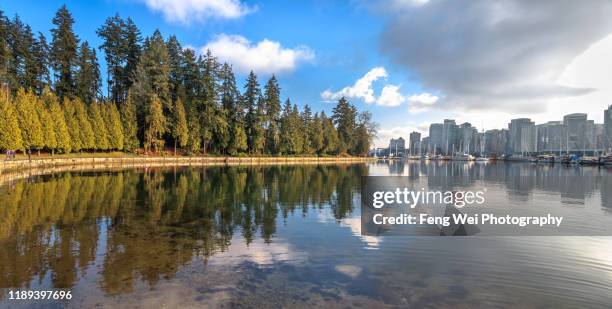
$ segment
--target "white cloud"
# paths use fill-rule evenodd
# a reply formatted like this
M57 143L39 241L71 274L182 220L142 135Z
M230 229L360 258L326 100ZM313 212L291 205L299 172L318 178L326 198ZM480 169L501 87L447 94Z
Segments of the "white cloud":
M237 35L232 35L221 34L200 49L203 53L208 49L222 61L232 64L236 70L242 73L246 73L252 70L261 74L277 74L294 71L300 62L309 61L315 58L315 54L311 49L305 46L299 46L295 48L285 48L278 42L266 39L254 44L244 37Z
M196 21L200 22L210 18L236 19L254 11L255 7L250 7L244 4L239 0L142 0L151 10L161 12L166 20L170 22L177 22L187 24Z
M391 138L396 138L401 137L408 141L409 135L412 132L420 132L423 137L427 136L429 123L423 123L419 124L409 124L405 126L400 126L389 128L380 128L377 133L377 135L373 142L374 142L374 147L387 147Z
M375 67L368 72L351 86L345 87L339 91L333 92L330 90L326 90L321 93L321 97L325 100L329 101L333 100L337 100L343 97L350 99L360 99L369 104L374 103L376 100L372 86L373 82L374 82L381 78L386 78L388 75L386 71L383 67Z
M376 101L378 105L385 106L393 107L401 105L406 99L399 91L400 86L394 85L387 85L383 87L380 97Z
M413 95L408 98L409 106L408 108L410 112L416 113L425 111L431 108L439 99L439 97L426 92L417 95Z

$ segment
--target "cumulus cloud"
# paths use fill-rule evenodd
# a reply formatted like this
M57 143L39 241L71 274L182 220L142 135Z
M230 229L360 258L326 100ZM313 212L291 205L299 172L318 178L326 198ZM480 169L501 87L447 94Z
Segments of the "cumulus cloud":
M340 99L342 96L350 99L360 99L369 104L376 102L373 87L373 83L381 78L386 78L388 75L386 71L383 67L375 67L368 72L362 77L357 80L352 86L348 86L336 92L333 92L328 89L321 93L321 97L325 100L330 101Z
M563 1L523 1L519 0L497 1L484 0L464 1L406 1L396 0L392 8L386 9L391 18L381 37L381 49L394 63L415 73L424 88L445 95L435 105L444 109L467 111L479 111L498 110L535 113L546 111L549 103L560 99L580 97L592 92L592 87L563 85L557 82L559 76L574 58L612 31L612 2L601 0L583 2L567 0ZM381 1L381 10L388 6L386 1Z
M239 0L142 0L151 10L161 12L167 21L188 24L195 21L200 22L210 18L236 19L254 11L256 7L250 7L244 4Z
M265 39L254 44L244 37L237 35L232 35L222 34L217 36L210 42L201 48L201 52L209 50L222 61L230 63L238 72L247 73L252 70L258 73L265 74L277 74L294 71L297 67L299 63L314 59L315 53L309 48L305 46L299 46L295 48L285 48L278 42Z
M408 108L410 112L416 113L421 112L428 110L432 107L439 101L439 97L426 92L424 93L418 94L408 97L409 104Z
M393 107L401 105L402 103L406 101L406 98L399 92L400 86L394 85L387 85L383 87L380 97L376 101L378 105L385 106Z

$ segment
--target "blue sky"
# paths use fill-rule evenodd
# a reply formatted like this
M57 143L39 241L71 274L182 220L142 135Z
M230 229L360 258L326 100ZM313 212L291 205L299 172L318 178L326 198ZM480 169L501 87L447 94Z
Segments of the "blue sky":
M330 111L336 98L345 94L360 110L369 110L380 125L379 144L385 144L390 136L406 136L412 129L426 133L429 123L452 117L459 122L468 121L480 128L504 127L511 118L522 116L532 117L538 122L557 119L570 112L588 112L590 118L600 121L602 111L612 99L612 86L607 86L612 75L598 72L596 81L592 78L594 70L612 72L612 62L603 60L601 54L612 49L611 4L605 1L591 1L583 4L572 1L550 4L519 1L363 0L338 1L328 0L275 1L205 0L138 0L36 1L4 1L0 7L10 17L17 14L35 30L49 35L51 20L56 10L65 3L76 19L75 30L81 39L99 47L101 41L94 32L108 16L118 13L123 17L131 17L146 36L158 28L165 37L174 33L184 45L200 51L209 46L221 58L231 62L238 69L241 82L248 68L254 68L262 85L273 71L279 76L283 98L289 97L299 105L309 104L316 110Z

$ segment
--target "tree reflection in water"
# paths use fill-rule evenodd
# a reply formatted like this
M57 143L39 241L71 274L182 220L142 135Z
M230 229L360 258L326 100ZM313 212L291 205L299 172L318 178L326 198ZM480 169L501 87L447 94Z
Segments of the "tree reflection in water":
M297 211L306 214L310 207L330 207L336 219L343 219L353 211L354 194L358 194L360 177L368 172L365 165L322 166L226 167L129 170L114 172L64 173L33 177L0 189L0 276L0 288L31 287L49 279L54 288L71 288L93 263L98 253L103 255L100 285L107 294L130 292L139 280L154 286L161 278L170 278L183 266L196 257L206 260L217 252L225 251L231 243L234 233L239 233L247 245L260 236L266 242L271 242L276 232L277 218L286 218Z

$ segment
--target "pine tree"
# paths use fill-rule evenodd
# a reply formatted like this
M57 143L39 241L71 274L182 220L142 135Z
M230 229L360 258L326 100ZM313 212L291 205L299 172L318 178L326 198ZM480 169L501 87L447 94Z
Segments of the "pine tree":
M175 35L171 35L167 41L166 46L168 53L169 77L169 81L170 99L173 103L177 101L182 83L182 70L181 66L183 62L183 54L181 45Z
M121 83L122 83L122 94L125 100L127 97L128 91L135 81L136 75L137 65L142 54L141 45L142 40L140 31L129 16L128 16L123 31L123 36L124 36L127 54L125 67L123 71Z
M113 102L109 102L101 105L101 111L103 115L104 121L106 125L108 136L109 148L115 150L124 150L124 135L122 125L121 118L116 106Z
M81 127L77 115L75 105L68 97L64 97L62 105L62 108L64 112L64 117L69 136L70 144L70 149L75 152L80 151L84 148L84 142L82 141L81 134L82 136Z
M281 120L280 113L281 109L280 94L280 89L276 77L273 75L267 83L265 87L265 91L264 95L266 108L265 122L266 132L265 131L266 139L266 152L270 154L276 154L279 152L280 134L279 129Z
M93 130L94 134L95 148L101 150L107 150L110 148L109 141L109 136L105 121L102 115L101 108L101 103L95 102L89 105L89 117L92 127L96 129Z
M173 122L172 135L174 139L174 153L176 156L177 145L182 148L186 146L188 141L189 135L186 114L182 100L178 99L175 104Z
M199 114L195 107L191 107L188 114L188 139L187 146L190 152L195 153L201 148L201 137L202 135L200 131L201 130L200 119Z
M242 138L244 133L244 128L242 124L244 112L240 103L240 93L237 87L234 74L230 65L224 62L221 71L222 80L220 90L221 102L221 106L228 128L227 134L222 135L219 139L221 146L227 150L230 154L235 155L239 151L235 144L238 142L243 142L235 140L235 138ZM241 150L245 148L242 146Z
M301 115L301 123L303 144L303 153L310 155L312 155L315 151L313 147L311 138L312 118L312 113L309 105L305 105L303 111Z
M81 44L77 61L78 70L75 75L76 85L76 95L88 105L92 104L100 94L101 85L101 81L99 69L99 65L97 61L95 50L90 48L88 42L86 41Z
M31 92L27 92L22 88L20 88L17 93L15 101L16 102L15 106L22 135L22 140L24 149L28 150L28 155L33 150L39 150L44 146L43 133L42 127L39 116L36 110L36 96Z
M248 146L247 141L247 137L244 128L240 122L234 123L231 131L232 133L232 143L229 147L229 152L231 155L235 155L244 151L247 150Z
M339 150L339 140L338 133L333 123L332 119L326 116L323 111L321 114L321 120L323 128L323 153L329 155L333 154L337 154Z
M56 95L47 87L43 91L43 98L49 111L55 132L56 142L56 148L64 153L69 153L72 149L68 127L65 119L65 115Z
M32 47L32 61L30 70L34 78L32 87L37 94L42 94L45 88L50 86L51 82L50 80L49 63L49 47L46 40L45 36L39 32L38 35L38 40L35 40Z
M337 129L339 140L338 148L341 153L353 150L356 140L355 141L356 120L357 112L355 107L350 104L343 96L333 109L332 119Z
M8 60L10 56L9 44L8 40L9 34L9 23L8 18L3 14L5 13L0 9L0 87L8 87Z
M163 113L163 108L161 100L154 94L150 102L148 113L146 118L145 141L145 149L148 153L148 149L153 148L155 152L163 150L164 144L163 136L166 132L166 119Z
M319 155L323 155L323 148L324 144L323 143L324 139L323 134L323 126L320 115L316 112L309 130L311 145L314 151Z
M41 123L42 132L43 140L43 146L51 151L53 156L55 151L58 147L55 124L47 107L44 101L36 96L33 96L36 98L34 103Z
M17 112L13 103L11 102L8 91L5 89L0 90L0 150L20 150L24 149L22 134L19 123Z
M303 123L300 114L299 109L295 103L291 112L290 119L291 126L290 128L290 132L292 143L292 153L298 155L304 153L304 136Z
M251 71L247 79L245 87L245 91L242 97L243 104L246 109L245 122L244 122L247 138L248 150L250 154L257 154L264 138L262 124L262 116L258 108L257 104L261 97L261 90L260 90L256 75Z
M9 56L7 60L7 81L10 88L14 93L21 87L29 90L31 87L33 77L29 76L29 69L32 57L31 52L33 38L30 27L24 24L18 16L15 16L12 21L8 24L7 33L8 46L10 50Z
M116 104L120 104L122 101L122 95L124 91L122 82L122 78L125 62L127 58L127 48L124 33L125 23L118 14L117 14L112 17L107 18L103 25L96 31L97 35L104 41L100 47L105 53L105 59L107 66L107 77L108 95Z
M137 126L136 107L131 98L131 94L128 94L126 103L121 106L121 116L122 130L124 137L124 149L128 151L133 151L137 149L140 145L137 135L138 130Z
M79 40L73 31L74 19L64 4L57 12L51 23L57 27L51 30L52 36L51 51L50 56L52 65L56 76L55 90L60 98L67 96L71 96L75 94L74 68L77 60Z
M78 122L78 131L80 135L81 147L83 149L99 149L99 147L96 147L96 139L91 121L86 106L79 98L75 98L72 102L73 107L74 105L75 116ZM98 130L98 128L95 129Z

